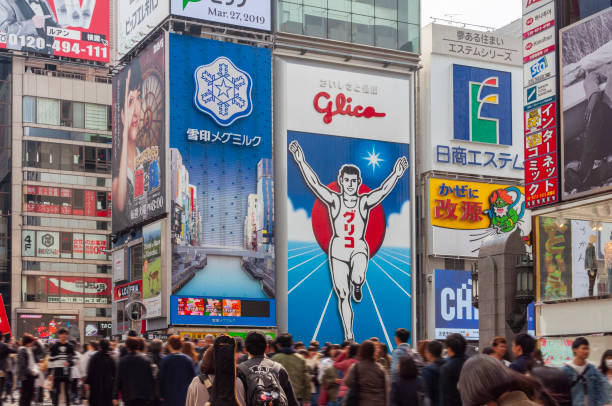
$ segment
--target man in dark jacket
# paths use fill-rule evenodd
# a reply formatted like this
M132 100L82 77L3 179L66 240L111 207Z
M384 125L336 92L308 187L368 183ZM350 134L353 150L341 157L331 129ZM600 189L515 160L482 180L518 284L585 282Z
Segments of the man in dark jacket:
M138 338L130 337L126 343L127 354L120 359L115 384L115 389L113 395L113 404L118 405L119 393L126 406L138 406L149 405L153 399L154 389L153 369L150 361L144 355L139 352L141 345Z
M445 341L445 344L449 358L446 360L445 364L440 367L440 402L445 406L462 406L460 395L457 386L461 371L463 365L468 358L465 354L467 343L462 335L456 333L448 336Z
M0 406L2 406L3 391L5 386L6 374L8 362L8 358L11 353L16 353L16 350L10 347L3 341L3 337L0 335L0 373L1 377L0 378Z
M54 406L58 406L60 394L63 385L66 402L66 406L69 406L71 397L70 390L71 386L70 373L71 369L74 364L73 360L75 352L73 347L68 341L68 331L65 327L58 330L59 341L51 346L50 351L49 368L53 376L53 392L52 401Z
M432 406L443 406L439 394L440 393L439 386L440 370L446 361L441 356L443 347L439 341L430 341L427 345L425 353L425 356L429 364L422 369L422 377L427 387L427 389Z
M167 346L170 353L161 360L160 367L159 383L160 387L160 396L164 406L184 406L186 399L188 387L195 376L194 365L192 360L186 355L180 352L184 341L177 335L173 335L168 338Z
M306 362L302 357L297 354L293 346L293 340L291 334L282 334L277 339L277 344L279 347L279 352L274 355L271 359L281 364L287 372L298 401L303 406L308 406L310 403L311 392L310 381L310 376Z
M112 405L113 394L113 390L117 372L117 366L114 360L110 354L110 345L108 340L102 339L100 342L99 350L92 355L90 359L87 367L85 383L89 386L89 406L108 406Z
M522 374L525 374L530 371L535 364L535 362L532 356L536 346L536 340L531 336L525 333L520 333L514 338L512 350L516 358L515 361L510 364L510 368Z

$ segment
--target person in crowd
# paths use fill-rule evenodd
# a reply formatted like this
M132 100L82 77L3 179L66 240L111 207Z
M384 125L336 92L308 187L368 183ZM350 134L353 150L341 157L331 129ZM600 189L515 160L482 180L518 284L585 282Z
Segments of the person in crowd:
M612 389L612 349L608 349L610 350L605 351L602 356L600 365L599 370L608 380ZM612 392L611 394L611 400L612 398Z
M4 337L0 336L0 406L2 406L2 399L4 394L5 382L8 376L9 364L10 355L16 353L15 349L11 347L4 341Z
M213 345L209 345L203 356L199 375L194 377L188 389L187 393L185 406L202 406L207 404L212 401L212 387L215 377L215 361ZM236 377L236 400L239 406L247 406L245 395L245 390L242 381ZM234 375L236 366L232 364L226 366L221 365L229 369L225 371Z
M305 344L301 341L299 341L294 344L294 347L297 352L298 351L302 350L306 350Z
M193 360L181 352L183 342L179 335L173 335L169 337L167 344L170 353L163 358L160 365L160 396L164 406L184 406L186 397L187 390L195 375L193 364Z
M154 377L155 386L154 395L153 406L158 406L162 403L159 398L160 394L159 383L159 374L161 361L163 357L162 355L163 343L160 339L154 339L149 343L147 356L149 360L152 364Z
M331 358L332 344L324 346L319 365L318 375L317 378L319 382L322 382L323 374L326 369L333 366L333 359Z
M366 340L360 345L358 353L359 361L353 364L350 368L345 378L345 382L348 388L358 387L358 397L360 406L378 406L387 404L387 377L385 372L381 366L375 361L376 344L370 340Z
M259 371L264 370L266 373L274 375L274 380L279 383L280 387L278 389L282 391L287 401L288 406L299 406L299 405L287 372L281 364L271 359L266 358L265 353L267 346L267 341L265 336L258 332L249 332L246 337L245 344L245 348L249 355L248 360L238 365L238 374L243 383L246 395L247 405L251 406L251 400L257 388L253 387ZM251 386L248 385L251 381Z
M72 365L70 372L70 384L72 400L72 404L81 404L81 399L79 387L84 374L80 367L81 356L80 347L76 340L70 340L70 343L74 350L73 360Z
M417 347L416 349L419 356L424 362L425 364L427 361L425 355L428 343L431 341L427 340L419 340L417 343Z
M9 401L9 397L11 403L15 403L14 395L16 371L17 357L16 353L17 348L14 338L10 338L8 344L11 351L15 351L7 358L7 362L5 372L5 386L4 393L5 393L3 401Z
M64 328L59 328L58 333L59 341L53 344L50 348L50 359L49 366L53 379L53 391L52 400L54 406L58 406L60 399L60 392L63 386L66 405L69 406L71 399L70 391L71 385L71 369L73 365L74 352L74 348L68 341L68 330Z
M381 342L378 342L376 348L377 349L376 358L377 362L382 366L384 370L388 373L390 372L392 362L389 353L387 345Z
M341 381L338 375L338 371L334 366L330 366L324 371L321 383L321 393L318 400L320 406L335 406L339 404L338 399L339 388ZM343 350L337 349L332 349L330 353L331 359L335 362Z
M317 405L318 396L320 388L318 378L317 380L319 365L319 355L317 349L314 347L309 347L307 352L306 363L309 369L309 373L311 377L311 381L310 385L311 389L311 399L310 401L311 405Z
M538 348L536 348L533 353L534 364L534 368L536 366L544 366L545 364L542 351Z
M495 351L492 347L488 346L487 346L482 349L481 353L484 355L494 356L495 352Z
M345 378L347 374L349 369L352 365L358 361L357 354L359 349L359 345L355 343L351 343L351 344L347 346L335 360L333 365L339 372L341 376L341 381L338 396L339 401L344 397L348 389L345 382Z
M440 388L440 402L446 406L461 406L461 398L457 389L457 386L462 368L467 359L465 354L467 343L464 337L460 333L449 334L445 340L445 344L448 356L445 364L441 366L439 382Z
M415 358L415 361L419 369L421 369L423 365L423 361L418 354L413 351L407 341L410 339L410 333L407 329L403 328L398 328L395 333L395 337L396 347L393 351L391 355L391 375L393 376L398 373L399 363L399 359L405 356L411 356Z
M33 351L34 337L27 333L23 335L18 353L17 364L17 377L21 387L20 392L19 406L30 406L34 395L34 382L39 374L39 369L37 364L38 360Z
M315 348L318 351L320 348L319 342L315 340L312 340L309 345L309 347Z
M197 368L198 360L198 355L195 350L195 346L193 342L184 341L181 351L181 352L186 355L191 359L193 363L194 373L196 376L199 372L199 369Z
M571 381L572 404L575 406L581 406L585 405L592 406L599 406L608 405L610 401L610 384L607 378L593 365L587 361L590 353L590 348L588 340L583 337L577 337L572 344L572 350L574 354L574 359L563 366L563 371L567 374Z
M408 406L419 405L423 403L422 399L427 395L427 389L423 379L419 377L417 365L412 357L401 357L399 363L399 373L393 379L391 386L389 400L390 398L389 406Z
M556 402L539 382L535 379L516 372L506 367L493 357L484 355L475 355L466 361L461 372L458 384L461 402L465 406L495 405L500 406L556 406Z
M535 365L535 362L532 355L536 347L536 341L531 335L524 333L518 333L514 339L512 349L515 359L510 365L510 368L520 373L525 374L529 372Z
M555 400L559 406L572 406L571 387L571 381L564 371L559 368L542 366L536 366L531 369L529 374L540 382L548 391Z
M245 348L244 341L241 337L234 337L234 339L236 343L236 348L235 357L236 363L240 363L246 361L244 360L248 359L248 355Z
M95 347L100 349L88 358L87 369L85 376L85 382L88 386L89 390L89 406L112 406L113 396L113 390L117 373L117 366L111 354L110 344L108 340L102 339Z
M281 364L287 372L295 394L299 403L303 406L308 406L310 403L311 392L310 383L310 374L305 360L297 355L294 349L292 335L284 333L277 337L278 353L274 355L271 359Z
M439 380L441 367L444 365L445 361L442 357L443 345L438 341L429 341L425 350L425 356L428 364L422 369L422 377L425 384L430 401L432 406L442 406L440 399Z
M507 342L504 336L497 336L492 339L491 344L491 348L494 350L492 356L502 362L507 366L510 366L511 362L510 361L508 352L507 347Z
M87 351L82 354L80 358L79 365L80 370L83 376L82 377L83 380L86 381L86 375L88 370L88 366L90 359L99 349L99 345L97 341L93 340L88 343L86 347Z
M125 406L150 406L154 397L154 386L153 369L151 363L140 351L141 345L137 337L128 337L126 344L126 355L122 356L119 361L113 394L113 405L117 406L119 403L119 394Z

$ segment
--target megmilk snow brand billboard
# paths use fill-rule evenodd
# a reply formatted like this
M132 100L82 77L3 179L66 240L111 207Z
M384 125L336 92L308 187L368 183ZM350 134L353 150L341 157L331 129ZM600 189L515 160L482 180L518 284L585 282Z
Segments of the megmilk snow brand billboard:
M113 232L117 233L164 213L166 209L166 186L165 94L165 40L163 36L153 42L126 66L113 80L113 138L112 193L113 203L112 214Z
M173 201L171 235L173 251L171 294L197 302L197 298L232 299L273 299L275 295L274 243L273 236L273 188L271 124L271 52L267 49L178 35L170 35L170 60L183 60L170 68L170 124L171 197ZM208 319L213 324L231 324L240 322L238 317ZM171 303L174 318L180 301L174 296ZM200 324L191 313L187 315L189 324ZM184 55L196 55L185 60Z
M479 314L478 309L474 308L472 304L472 279L470 271L442 270L435 270L434 277L435 299L435 339L444 339L449 335L455 333L462 334L467 340L478 340L479 336Z
M114 0L114 2L117 18L117 38L116 55L117 59L121 59L129 52L143 39L153 31L169 14L169 4L168 0Z
M346 339L361 341L376 334L393 349L392 337L397 327L411 328L411 268L409 144L410 136L410 79L341 69L317 64L283 62L281 91L296 102L287 105L287 196L289 329L297 339L339 342Z
M171 0L171 13L175 15L242 27L270 31L271 27L271 0Z
M110 40L109 30L110 0L38 0L34 1L18 0L5 0L0 3L0 48L87 60L101 62L109 62Z

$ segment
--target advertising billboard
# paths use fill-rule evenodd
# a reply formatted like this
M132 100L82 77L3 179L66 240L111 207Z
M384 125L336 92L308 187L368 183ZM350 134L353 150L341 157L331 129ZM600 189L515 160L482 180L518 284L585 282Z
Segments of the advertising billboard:
M117 20L117 33L116 56L117 60L121 59L129 52L143 39L153 31L169 14L169 4L168 0L115 0L114 7Z
M57 334L58 330L62 328L68 329L70 339L76 339L80 337L77 314L51 314L29 313L21 313L17 315L17 336L20 337L25 333L29 333L42 340L47 341L54 341L59 338Z
M162 313L162 307L161 296L163 275L162 272L162 221L158 221L143 228L143 245L142 296L143 302L146 308L146 318L160 317Z
M271 126L271 53L268 49L171 34L169 38L170 59L183 61L170 67L170 153L172 210L171 214L172 268L172 296L248 299L274 299L275 283L272 151ZM183 55L193 55L186 60Z
M140 280L114 286L113 293L113 301L124 301L130 299L131 295L137 295L139 300L142 296L143 285L141 280Z
M431 248L434 255L478 257L478 252L482 244L493 236L513 232L518 230L526 243L530 243L531 223L530 215L525 206L524 187L464 181L430 178L429 186L430 223L432 227L432 234Z
M269 31L271 30L271 0L196 0L171 0L171 13L174 15L241 27Z
M7 49L101 62L109 62L110 52L110 22L109 18L110 14L109 0L39 0L35 1L15 0L5 0L0 5L0 49Z
M60 254L60 233L58 232L39 231L37 232L36 245L36 256L38 257L59 258Z
M538 254L539 260L538 267L540 287L539 290L539 301L547 301L567 299L572 297L572 254L571 223L548 217L539 216L538 221Z
M410 77L311 62L295 62L280 59L276 71L283 114L279 120L285 127L277 132L279 145L284 145L287 175L287 192L283 215L287 230L288 328L296 339L341 342L346 339L360 341L377 335L391 350L396 344L391 341L395 329L402 327L410 329L412 325L411 252L410 152L411 106L410 97L412 86Z
M172 324L187 325L210 325L268 327L276 326L276 317L275 300L269 299L245 299L227 298L201 297L171 296L171 306Z
M113 233L117 233L164 213L166 209L165 169L166 165L165 84L165 39L163 35L147 47L118 74L113 79L113 134L112 151L113 155L112 176L112 192L113 202L112 215Z
M612 150L608 137L609 127L612 123L611 105L612 87L609 65L612 60L612 7L566 28L560 32L561 50L560 62L561 108L562 129L561 133L562 147L563 192L564 198L572 198L609 190L612 176Z
M445 339L448 335L456 333L462 334L468 340L479 340L479 314L478 309L474 308L472 304L472 281L471 272L467 271L447 270L434 270L434 277L435 299L435 339Z

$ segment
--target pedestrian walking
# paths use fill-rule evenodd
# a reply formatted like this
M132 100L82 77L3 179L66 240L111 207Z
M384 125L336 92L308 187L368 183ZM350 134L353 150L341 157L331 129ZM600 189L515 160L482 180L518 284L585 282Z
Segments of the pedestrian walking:
M113 390L117 373L117 366L111 354L110 344L108 340L102 339L99 344L99 351L88 357L87 368L85 375L85 383L88 387L89 394L88 398L90 406L112 406L113 396ZM95 347L98 347L97 342Z
M351 343L350 345L346 347L344 351L335 359L333 365L338 371L341 378L341 382L338 395L338 399L339 403L340 403L348 390L345 380L345 378L351 366L358 361L357 354L359 349L359 345L355 343Z
M492 339L491 343L491 347L493 351L492 356L497 359L505 365L509 367L511 363L509 357L507 347L507 340L501 336L497 336Z
M432 406L443 406L440 397L440 371L445 362L442 356L443 345L438 341L429 341L425 349L425 356L428 364L422 369L422 377L427 389L428 396Z
M339 377L338 371L333 364L332 366L327 367L323 374L321 384L321 391L318 401L318 406L337 406L339 399L339 388L342 381ZM330 358L335 363L342 351L339 349L332 349L330 352Z
M534 338L528 334L524 333L520 333L515 336L512 348L515 358L514 362L510 363L510 368L520 373L525 374L529 372L535 365L535 361L532 356L533 353L536 347L536 342Z
M141 352L141 341L136 337L128 337L125 346L126 350L125 355L121 356L118 366L113 395L113 405L119 405L119 395L125 406L150 406L153 400L154 388L153 370L151 362Z
M299 403L303 406L309 406L311 397L310 378L309 369L305 360L296 353L291 335L285 333L277 337L277 345L279 348L278 353L274 355L271 359L281 364L287 372L295 394Z
M358 353L359 361L355 363L351 366L345 379L346 384L349 389L350 393L345 396L346 402L349 403L348 397L356 396L359 406L378 406L387 404L387 377L385 371L375 359L376 348L376 344L370 340L366 340L360 346Z
M462 402L457 387L462 368L468 357L465 354L467 343L464 337L459 334L455 333L449 335L445 340L445 344L448 356L449 356L445 363L440 369L440 400L444 406L461 406Z
M182 347L181 352L191 359L193 363L194 373L196 376L199 372L198 365L198 355L196 351L195 350L195 346L193 342L184 341Z
M39 374L39 370L36 357L35 356L32 347L34 343L34 337L27 333L23 335L21 342L22 346L19 348L17 364L17 376L21 386L20 393L19 406L30 406L34 395L34 382Z
M306 363L308 367L311 378L311 405L314 405L318 404L318 399L320 387L318 379L317 379L319 367L319 355L317 349L314 347L309 347L307 351L308 354L306 359Z
M163 358L160 365L160 395L163 405L168 406L184 406L186 398L187 390L195 375L193 360L181 352L183 341L178 335L173 335L168 338L167 346L170 353Z
M74 349L72 345L68 342L68 330L61 327L58 331L59 341L53 344L50 348L50 357L49 366L53 379L52 401L54 406L59 406L62 388L66 406L70 406L71 396L71 369L73 365Z
M539 381L547 390L556 401L559 406L572 406L571 385L571 381L565 372L556 367L536 366L530 370L530 375Z
M612 388L612 350L606 350L602 356L600 365L599 370L608 380L611 387ZM612 398L612 389L611 390L611 400Z
M90 358L96 353L98 352L99 348L99 342L93 340L88 343L87 342L86 351L80 356L79 367L82 374L82 379L86 382L86 375L88 370Z
M424 365L423 361L418 354L413 351L407 341L410 339L410 333L407 329L403 328L398 328L395 332L395 341L397 346L393 351L391 355L391 373L392 377L398 373L399 369L399 360L404 356L410 356L414 358L418 368L422 368Z
M4 337L0 336L0 406L2 406L2 400L4 393L5 384L8 377L8 373L7 372L9 368L9 363L10 355L16 353L16 351L4 342Z
M399 363L399 369L398 373L392 380L390 394L390 406L416 406L426 404L427 392L427 388L422 378L418 374L418 369L414 360L412 357L401 357Z
M162 352L163 347L163 343L160 339L155 339L150 343L149 343L147 356L151 363L153 368L154 380L154 395L153 406L157 406L161 405L160 397L159 374L161 361L163 357Z
M485 355L475 355L467 360L463 366L458 384L461 401L464 406L480 406L494 403L498 406L556 406L557 404L543 386L535 379L521 374L506 367L492 357Z
M587 361L590 353L590 348L588 340L583 337L577 337L572 344L572 350L574 354L574 359L564 365L562 369L569 377L571 381L572 406L601 406L608 405L610 401L610 384L607 378L593 365Z

